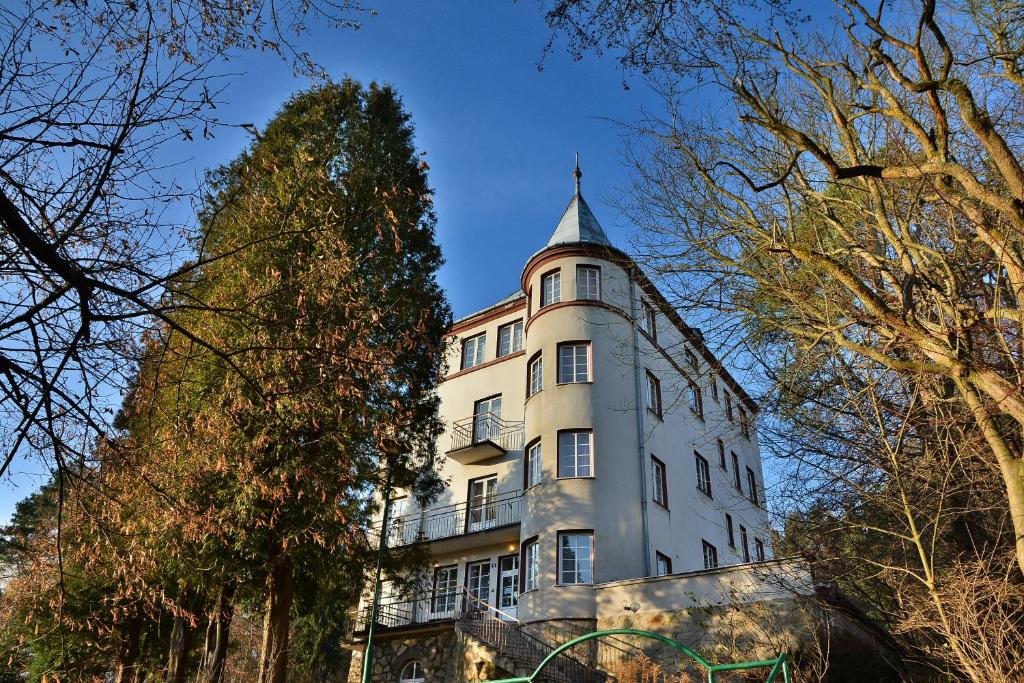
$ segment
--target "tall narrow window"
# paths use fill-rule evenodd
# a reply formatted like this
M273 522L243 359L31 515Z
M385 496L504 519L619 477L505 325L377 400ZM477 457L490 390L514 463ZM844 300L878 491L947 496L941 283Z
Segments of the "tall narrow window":
M727 534L728 544L730 547L735 548L735 544L734 523L731 514L727 513L725 514L726 520Z
M486 334L480 334L464 340L462 346L462 358L461 369L467 369L484 363L484 358L486 339Z
M558 345L558 383L582 383L590 381L589 363L590 355L590 343L564 343Z
M565 431L558 434L558 478L573 478L588 477L592 475L592 431Z
M720 400L719 399L719 393L717 379L716 375L712 374L710 377L710 386L712 398L716 401Z
M525 571L524 586L524 590L528 591L537 589L539 586L539 541L534 540L524 545L524 565Z
M499 327L498 332L498 357L502 357L522 350L523 334L523 321L519 320Z
M753 471L749 466L746 470L748 486L748 495L749 499L755 506L759 505L759 501L756 477Z
M563 532L558 534L559 546L558 560L559 564L559 584L593 584L593 532Z
M540 352L531 359L529 364L528 375L528 397L537 393L543 389L543 360Z
M698 417L703 418L703 407L701 391L698 385L692 381L690 381L688 387L688 400L690 408Z
M712 496L711 481L709 467L707 460L700 455L697 451L694 451L696 466L697 488L708 496Z
M671 558L659 552L656 552L656 566L657 576L667 576L672 574L672 569Z
M765 559L765 548L763 543L760 539L754 538L755 548L755 559L760 562L763 562Z
M527 456L526 469L527 473L526 482L527 487L536 485L541 483L542 479L542 445L540 440L537 440L527 448Z
M695 354L688 349L684 352L688 363L692 369L697 370L698 368L698 360Z
M704 564L704 569L712 569L718 567L718 559L717 550L715 546L705 540L702 540L702 544Z
M541 305L542 308L560 301L560 271L553 271L542 276Z
M743 559L744 562L750 562L751 559L749 547L747 530L744 526L740 525L740 533L741 547Z
M666 468L664 463L652 455L651 460L654 501L664 507L668 507Z
M739 491L742 491L741 480L738 458L736 453L731 451L730 453L733 467L733 479L735 488Z
M642 316L640 322L640 329L653 339L657 339L656 320L656 313L654 307L645 301L642 301Z
M727 463L726 458L724 441L720 438L717 439L718 450L719 456L720 466L723 470L727 470Z
M577 294L577 299L584 300L600 300L600 269L593 266L577 266L576 272Z
M434 583L434 589L432 599L432 611L436 614L454 611L457 594L457 564L435 568Z
M741 432L744 437L749 440L750 438L750 432L751 426L749 417L744 409L742 407L738 409Z
M734 419L732 405L732 400L730 394L727 392L725 392L724 397L725 397L726 411L726 416L729 421L733 421Z
M662 415L662 405L660 380L649 371L646 372L646 404L648 409L660 418Z

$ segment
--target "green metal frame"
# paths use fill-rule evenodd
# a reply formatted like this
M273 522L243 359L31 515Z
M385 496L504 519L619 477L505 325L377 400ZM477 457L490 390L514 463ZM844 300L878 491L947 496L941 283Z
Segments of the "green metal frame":
M789 657L784 653L773 659L724 664L712 664L688 647L666 636L652 632L634 629L609 629L595 632L578 637L558 647L544 659L530 676L490 680L484 683L533 683L537 681L542 671L561 653L585 641L611 635L630 635L644 637L662 642L683 653L706 671L707 683L715 683L719 672L755 669L771 667L764 683L774 683L781 672L783 683L792 682Z

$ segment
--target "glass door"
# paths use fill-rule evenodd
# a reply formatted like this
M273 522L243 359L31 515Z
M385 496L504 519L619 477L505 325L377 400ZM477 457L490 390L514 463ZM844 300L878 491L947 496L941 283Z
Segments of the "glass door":
M517 616L518 593L519 583L519 554L501 557L499 561L498 600L499 617L506 620Z
M478 531L494 527L497 520L497 510L495 499L497 479L496 475L470 481L470 493L468 523L468 532Z
M471 597L470 604L467 609L476 610L484 609L488 603L490 587L490 570L491 566L489 560L485 560L467 565L467 587L468 593Z
M500 433L501 395L498 395L476 401L474 405L474 414L473 421L474 425L473 442L478 443L482 441L497 439Z
M436 619L443 618L450 618L455 615L458 592L457 575L457 565L440 567L435 570L434 585L431 608L432 618Z

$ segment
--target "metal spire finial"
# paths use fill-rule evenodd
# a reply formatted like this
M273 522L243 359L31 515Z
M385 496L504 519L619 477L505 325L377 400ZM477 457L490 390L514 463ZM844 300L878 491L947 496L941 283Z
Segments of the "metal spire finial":
M577 151L576 156L576 161L574 173L576 194L580 194L580 188L582 173L580 169L579 162L579 155Z

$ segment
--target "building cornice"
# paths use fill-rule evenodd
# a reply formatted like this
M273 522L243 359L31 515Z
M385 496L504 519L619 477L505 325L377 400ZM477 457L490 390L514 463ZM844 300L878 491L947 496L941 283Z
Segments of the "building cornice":
M511 359L520 357L525 355L525 350L511 353L474 366L473 367L460 370L445 377L442 381L446 381L469 374L475 371L483 369Z
M526 309L526 302L525 297L509 303L495 307L488 308L461 320L451 326L448 332L448 336L455 336L464 331L493 320L517 311Z

